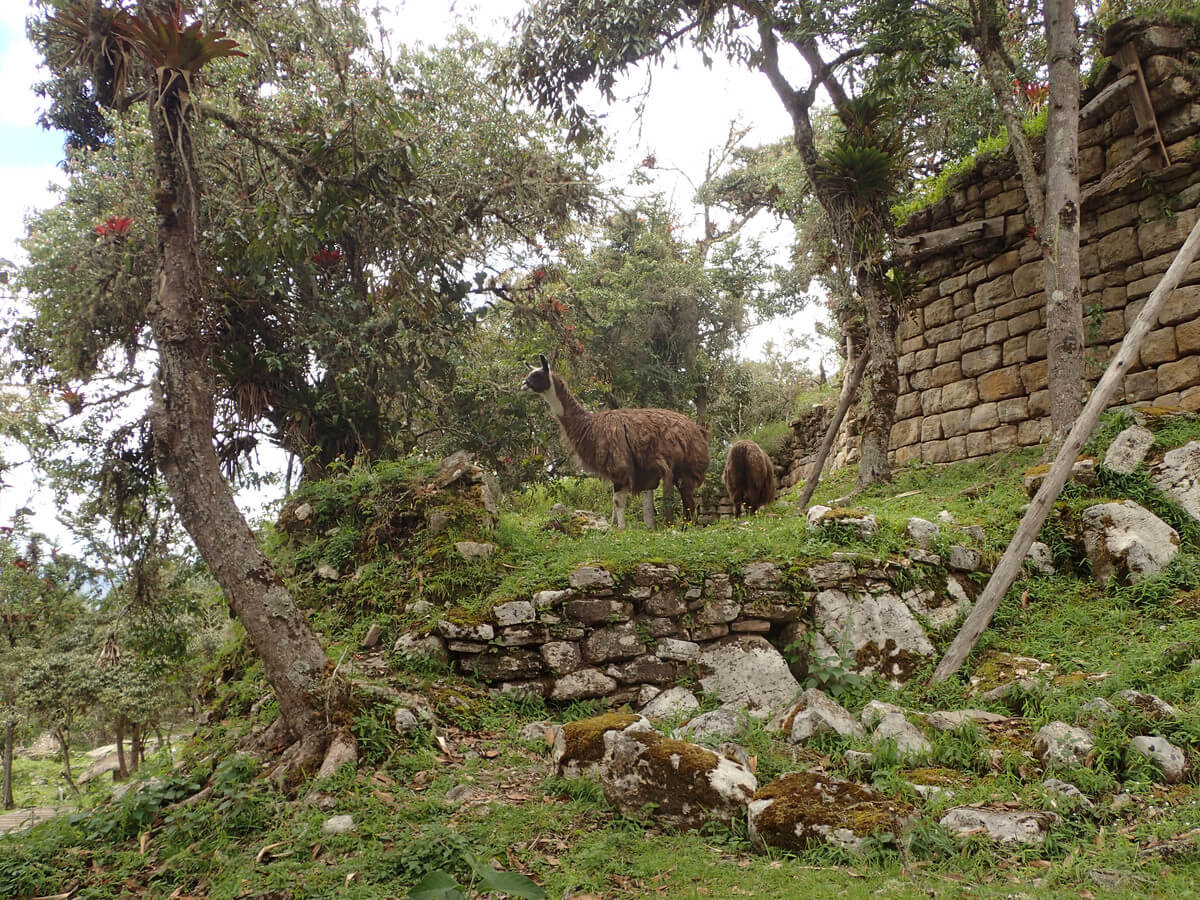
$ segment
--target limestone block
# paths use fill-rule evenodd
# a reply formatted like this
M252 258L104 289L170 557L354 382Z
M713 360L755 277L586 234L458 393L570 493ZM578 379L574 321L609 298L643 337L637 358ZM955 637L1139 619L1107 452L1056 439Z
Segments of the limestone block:
M961 348L959 340L955 339L941 342L937 345L935 361L938 365L956 361L961 358Z
M1200 353L1200 315L1191 321L1181 323L1174 328L1175 340L1178 353L1184 355Z
M1157 765L1166 783L1175 784L1182 782L1186 774L1186 760L1183 750L1161 737L1153 736L1137 736L1129 743L1130 749L1136 754L1149 759Z
M1002 425L990 432L993 451L1012 449L1018 445L1018 430L1016 426L1012 425Z
M1003 353L1002 361L1002 365L1007 366L1021 363L1026 361L1027 357L1027 339L1022 335L1018 335L1007 340L1001 345Z
M926 416L934 415L943 411L942 398L942 387L936 387L922 391L920 398L922 414Z
M1054 813L1044 811L996 809L984 807L955 807L947 812L940 821L940 825L957 835L968 836L984 832L993 842L1003 845L1044 843L1050 826L1060 821L1060 817Z
M939 419L943 436L949 438L967 434L970 430L970 409L957 409L942 413Z
M1137 242L1142 256L1147 258L1176 250L1181 246L1195 223L1198 213L1196 209L1182 211L1171 217L1158 219L1143 223L1137 230Z
M978 431L991 429L1000 424L999 420L998 405L995 401L974 405L971 410L970 431Z
M996 320L1009 319L1028 312L1044 308L1043 293L1037 293L1030 295L1016 298L1004 304L996 309Z
M1175 337L1175 329L1170 327L1156 329L1147 334L1139 350L1139 357L1142 365L1150 369L1163 363L1176 361L1179 355L1177 349Z
M978 380L979 398L984 401L993 401L1021 395L1026 391L1016 366L992 371L981 375Z
M1049 415L1050 407L1049 392L1045 389L1033 391L1029 396L1029 412L1031 417L1044 417Z
M1126 400L1130 402L1142 401L1151 399L1158 394L1158 375L1155 369L1128 374L1124 379L1124 391Z
M953 319L947 324L933 328L928 328L924 336L927 344L931 346L940 344L947 341L956 340L961 337L962 331L961 323Z
M757 847L774 847L795 852L803 851L815 845L827 844L851 852L862 850L873 831L891 832L894 822L903 821L912 810L908 804L894 800L870 787L817 772L799 772L785 775L758 791L749 803L747 816L749 837Z
M1040 443L1047 438L1050 430L1049 420L1034 420L1030 419L1018 423L1018 443L1022 446L1032 446Z
M1131 474L1141 464L1154 441L1154 434L1142 426L1136 424L1125 429L1114 438L1106 451L1103 464L1107 468L1121 474Z
M961 365L962 374L968 377L975 377L999 368L1002 362L1002 349L998 346L991 345L983 347L979 350L966 353L962 356Z
M938 440L926 443L922 445L922 461L933 464L939 464L951 461L948 444L945 440Z
M1013 276L1005 275L999 278L982 283L975 289L974 296L975 306L977 310L989 309L999 305L1015 297Z
M1024 334L1028 332L1042 324L1044 313L1041 309L1035 309L1021 314L1008 320L1009 333L1014 336Z
M974 431L966 436L966 442L967 452L969 457L975 457L989 455L992 451L992 446L990 432L986 431Z
M951 383L962 379L964 374L961 366L958 361L954 361L936 366L932 371L930 377L930 387L935 388L944 386Z
M583 641L581 647L584 659L593 663L636 656L645 652L645 648L633 624L627 622L616 625L594 629Z
M536 618L536 611L533 603L529 601L514 601L506 603L499 604L492 609L497 626L506 626L533 622Z
M1027 398L1022 396L1002 400L997 403L997 416L1002 424L1018 423L1028 418L1028 403Z
M1158 380L1158 390L1160 395L1181 390L1185 388L1200 384L1200 356L1194 355L1179 360L1161 365L1157 368Z
M1200 284L1178 286L1165 301L1160 309L1158 320L1160 324L1176 324L1188 321L1195 321L1200 310Z
M1026 394L1046 388L1047 384L1048 363L1045 359L1023 365L1020 369L1021 379Z
M1140 259L1142 255L1138 242L1137 230L1132 227L1124 227L1116 230L1100 238L1098 245L1098 251L1100 258L1106 261L1109 267L1129 264Z
M540 652L543 660L550 671L557 675L565 674L578 670L582 664L582 655L578 644L574 642L562 641L551 641L542 645Z
M700 686L703 691L716 694L723 704L735 703L745 707L752 717L766 719L789 702L799 692L800 687L781 654L765 639L751 634L725 639L701 650L698 661L701 673Z
M951 298L946 296L924 306L924 318L926 330L949 323L953 320L953 303Z
M993 344L997 344L1002 342L1010 336L1007 319L990 323L986 329L986 343Z
M964 353L968 351L975 350L983 346L986 342L986 329L983 327L977 327L964 332L960 340L960 348Z
M1094 738L1088 730L1059 721L1055 721L1044 726L1034 735L1034 753L1045 766L1084 766L1094 747Z
M1184 508L1193 519L1200 521L1200 441L1193 441L1181 447L1171 450L1164 454L1162 461L1153 467L1152 478L1156 487Z
M603 598L568 600L564 607L564 615L569 621L583 625L592 625L618 621L628 621L633 613L633 603Z
M928 416L920 420L920 439L922 443L927 443L933 441L940 440L943 436L941 418L940 414Z
M1016 296L1023 297L1042 293L1044 286L1044 274L1042 261L1026 263L1013 272L1013 285Z
M1014 271L1020 264L1019 253L1013 249L1007 252L995 257L988 262L986 269L987 276L993 278Z
M572 588L579 589L597 589L610 588L614 586L614 581L610 572L603 568L592 566L581 566L569 574L569 583Z
M897 423L893 426L890 438L890 446L895 447L902 447L916 443L920 438L920 433L922 418L912 418Z

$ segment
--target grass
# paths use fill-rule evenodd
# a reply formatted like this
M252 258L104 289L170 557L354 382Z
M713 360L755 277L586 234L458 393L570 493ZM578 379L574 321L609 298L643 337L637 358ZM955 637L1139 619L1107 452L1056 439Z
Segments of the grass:
M901 688L873 679L846 686L840 698L853 712L875 698L918 712L973 706L1023 717L1005 730L972 725L935 737L929 759L912 763L863 739L823 737L803 747L790 746L748 718L737 741L756 759L759 782L809 767L860 778L915 805L917 818L903 851L885 834L858 857L823 846L793 856L754 850L742 825L681 835L615 816L596 781L557 778L545 747L519 737L528 722L577 720L604 711L599 700L550 709L540 700L498 696L445 670L392 665L378 679L430 701L440 723L401 740L390 727L394 703L363 694L352 724L363 762L300 790L314 800L286 799L258 777L258 765L232 751L241 736L276 714L269 704L252 722L247 713L263 692L260 669L235 647L215 658L211 699L221 711L175 771L157 770L162 782L113 804L91 795L85 810L0 842L0 896L27 897L75 890L74 898L208 896L399 898L432 870L469 880L468 855L532 877L553 897L851 897L1157 895L1195 896L1200 873L1200 844L1181 836L1200 826L1200 795L1195 780L1169 787L1125 750L1134 734L1158 734L1200 757L1200 547L1186 534L1182 551L1170 568L1136 585L1096 586L1081 567L1023 580L1006 597L962 677L932 686L926 669ZM809 559L826 558L839 545L807 529L786 495L769 515L702 528L598 534L575 538L540 529L552 496L587 507L588 482L530 492L504 511L493 534L498 554L468 575L440 575L436 566L466 569L439 549L454 536L399 547L358 544L347 566L369 565L356 579L315 582L282 539L276 550L295 565L291 579L326 605L315 615L335 658L355 648L368 622L405 623L401 604L446 593L467 610L564 583L575 565L598 562L620 573L643 561L674 562L692 577L759 559L778 560L791 580ZM854 472L832 472L818 490L816 502L866 507L881 519L880 534L852 548L879 555L896 553L909 515L932 519L946 509L959 525L978 524L986 530L985 553L994 559L1013 531L1025 500L1021 474L1039 458L1036 448L940 469L916 464L897 471L893 484L853 493ZM1061 772L1097 805L1094 815L1071 814L1041 786L1041 773L1027 754L1037 729L1050 721L1082 722L1086 702L1108 697L1119 710L1111 721L1091 723L1097 749L1090 767ZM995 846L980 836L956 840L937 821L951 805L1002 800L1064 815L1044 845L1021 849ZM998 652L1036 657L1059 675L1040 687L987 703L973 694L970 681ZM1113 697L1125 687L1154 693L1182 710L1179 720L1156 722ZM1121 490L1145 491L1144 481L1108 481L1064 499L1064 514ZM875 750L870 767L852 774L841 756L846 749ZM1190 426L1174 422L1159 429L1162 447L1196 436ZM326 836L320 826L335 813L354 817L352 833ZM19 785L58 764L18 760ZM1092 449L1100 455L1122 423L1110 417ZM176 805L204 782L214 789L199 803ZM951 793L920 794L912 783L939 785ZM321 537L307 537L303 547L320 559ZM1062 552L1079 561L1063 525ZM344 516L340 515L362 533L371 522Z

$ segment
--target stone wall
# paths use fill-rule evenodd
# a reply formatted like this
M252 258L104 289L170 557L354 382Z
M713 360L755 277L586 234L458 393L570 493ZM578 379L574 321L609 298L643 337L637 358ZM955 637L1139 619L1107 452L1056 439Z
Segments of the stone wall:
M899 334L900 395L891 441L896 465L915 460L939 463L983 456L998 450L1040 443L1049 431L1045 318L1041 247L1031 234L1023 188L1010 157L1005 153L983 157L973 171L954 179L944 200L910 217L899 237L910 248L908 266L923 286L914 307L903 316ZM1123 178L1112 174L1137 153L1140 139L1132 105L1124 91L1113 96L1099 118L1079 133L1079 173L1084 196L1081 219L1081 267L1089 384L1094 384L1200 213L1200 41L1182 29L1146 26L1125 33L1138 54L1170 164L1157 170L1144 161ZM1200 263L1194 262L1164 309L1113 403L1142 402L1200 410ZM944 245L935 233L975 222L972 238ZM1112 63L1083 98L1084 104L1120 75ZM1095 189L1106 176L1116 184Z
M570 574L567 586L496 605L484 616L441 615L427 604L409 612L432 618L396 643L398 652L431 654L506 690L536 693L558 702L603 697L607 703L644 705L662 688L703 679L709 657L748 648L790 657L796 677L803 677L814 659L833 666L848 660L850 668L901 682L935 652L926 630L951 627L970 602L975 586L968 574L983 567L976 530L963 529L945 559L917 544L901 559L883 560L853 553L835 553L831 560L750 562L736 570L689 578L675 566L646 562L623 577L597 566L582 566ZM856 518L814 506L813 526L874 530L874 517Z

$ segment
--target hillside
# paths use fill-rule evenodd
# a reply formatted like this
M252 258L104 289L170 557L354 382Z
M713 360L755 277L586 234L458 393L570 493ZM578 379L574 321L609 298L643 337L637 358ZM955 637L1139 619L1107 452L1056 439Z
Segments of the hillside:
M0 840L0 895L19 897L405 897L423 878L431 896L453 896L452 878L471 896L490 885L534 897L528 882L507 880L486 867L528 875L552 897L610 897L1043 896L1191 895L1200 876L1200 798L1195 761L1200 745L1200 525L1157 487L1150 473L1169 451L1200 439L1198 419L1163 411L1111 412L1086 453L1101 462L1112 440L1137 420L1154 435L1145 458L1129 475L1093 463L1068 487L1043 533L1055 574L1030 573L1013 587L961 678L931 687L927 675L1017 524L1037 447L946 467L909 464L891 484L852 495L853 471L830 473L814 499L830 511L811 519L793 507L792 491L755 519L658 532L592 530L576 507L608 512L598 484L586 480L508 499L493 512L487 479L414 462L347 471L292 498L266 543L326 642L331 660L353 689L352 733L359 761L284 795L266 778L272 763L238 749L275 719L277 709L243 638L211 661L198 731L174 765L151 761L131 788L94 787L85 809ZM667 737L674 729L730 705L698 656L653 669L644 660L689 643L705 654L740 641L782 652L805 695L778 719L757 715L752 701L710 743L719 756ZM670 793L644 804L619 800L613 773L573 776L632 742L650 754L624 773L651 771L657 747L674 773L735 768L758 786L750 831L745 816L678 810ZM1081 538L1086 509L1126 498L1137 502L1176 529L1179 550L1157 574L1098 583ZM903 596L934 652L853 654L820 615L835 593L873 602ZM600 695L561 699L569 677L590 667L614 683ZM1138 735L1183 751L1181 772L1134 749ZM545 647L576 642L591 664L552 665ZM993 818L1013 817L1022 836L1003 843L988 832ZM643 645L629 653L598 650L598 633ZM646 707L681 685L696 705ZM923 548L914 536L913 516L938 526ZM641 709L656 710L653 733L632 728ZM706 619L723 602L739 611Z

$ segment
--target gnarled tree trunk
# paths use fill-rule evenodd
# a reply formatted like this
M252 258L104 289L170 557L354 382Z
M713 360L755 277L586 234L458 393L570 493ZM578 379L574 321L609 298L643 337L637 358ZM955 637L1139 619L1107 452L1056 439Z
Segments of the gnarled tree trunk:
M170 71L152 73L148 106L153 145L158 261L158 275L148 313L159 356L159 366L150 418L158 462L182 521L253 644L277 698L286 735L299 744L291 763L306 771L319 764L328 740L324 713L327 658L323 648L265 555L234 501L230 487L223 478L214 445L214 381L211 346L204 316L198 241L199 180L190 130L189 81Z

